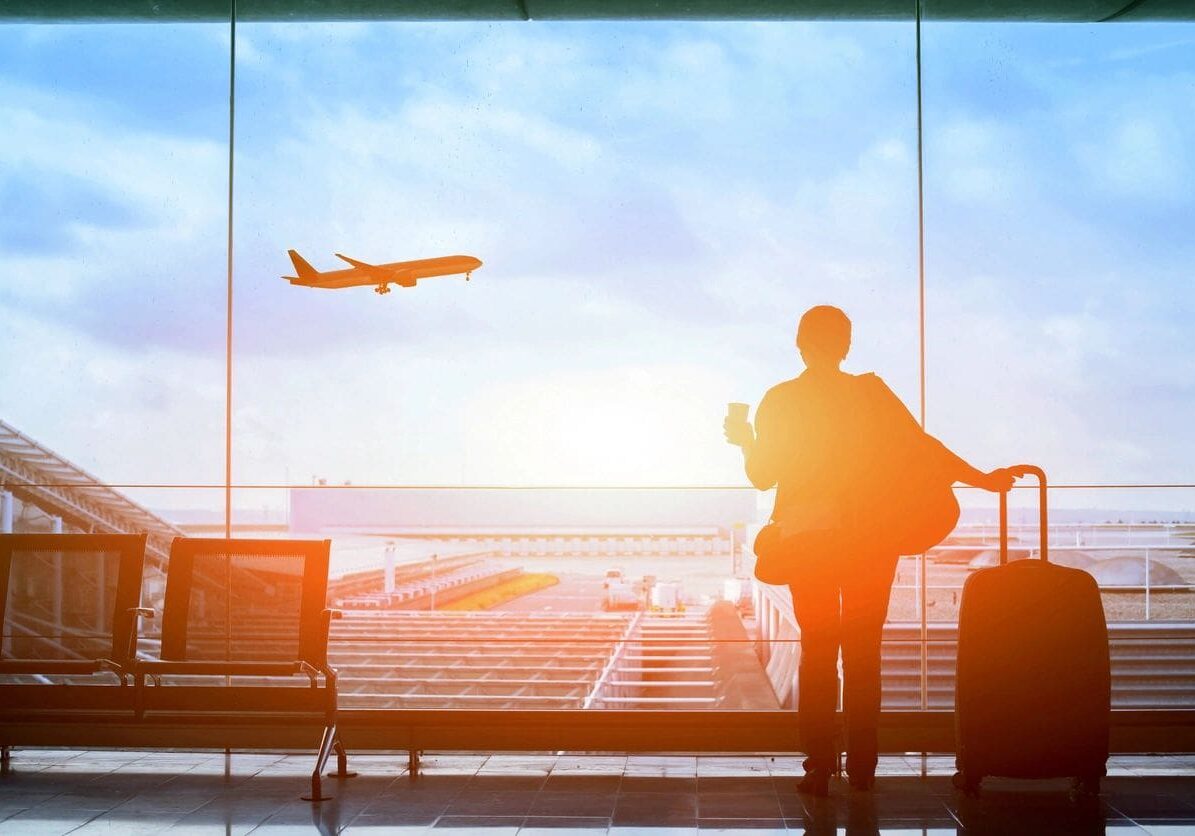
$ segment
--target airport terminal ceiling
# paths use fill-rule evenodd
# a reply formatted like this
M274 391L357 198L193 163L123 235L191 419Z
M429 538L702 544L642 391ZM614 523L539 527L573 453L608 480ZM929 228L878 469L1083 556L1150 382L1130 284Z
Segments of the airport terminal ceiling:
M619 19L860 20L909 20L915 6L908 0L240 0L236 3L237 19L252 21L308 20L552 20ZM926 20L1081 22L1195 20L1195 0L929 0L922 5ZM0 6L0 20L61 22L148 21L216 21L228 18L230 0L12 0Z

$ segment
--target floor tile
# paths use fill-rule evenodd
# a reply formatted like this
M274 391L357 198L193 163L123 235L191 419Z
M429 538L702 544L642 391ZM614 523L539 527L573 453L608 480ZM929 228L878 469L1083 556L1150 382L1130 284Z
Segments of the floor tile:
M538 793L527 791L473 791L467 789L452 800L446 813L453 816L474 815L507 816L525 816L530 809Z
M571 772L563 773L554 770L546 779L542 786L541 791L610 793L618 791L622 782L622 773L610 774L576 774Z
M616 802L616 795L611 793L560 792L542 791L536 796L528 815L537 816L559 816L602 817L609 818L613 813Z
M787 833L787 828L784 820L780 818L699 818L698 823L698 828L702 836L709 836L713 834L726 834L750 832L754 836L771 836Z
M700 818L743 818L747 819L778 818L782 815L776 792L743 791L745 792L703 792L698 794L698 814Z
M622 779L620 786L620 792L629 792L640 793L647 792L670 793L695 793L697 789L697 777L672 777L625 774Z
M534 836L538 834L549 834L549 836L567 836L564 832L589 835L599 833L606 833L610 822L609 817L559 816L560 817L528 816L524 821L519 831L519 836Z
M437 821L430 832L438 836L442 836L446 833L464 833L474 834L483 833L489 836L505 836L509 834L513 836L518 833L524 817L520 816L444 816Z
M1019 836L1109 833L1118 836L1195 834L1195 759L1167 756L1112 759L1102 798L1072 801L1066 781L987 781L978 799L961 797L950 787L951 758L885 757L874 793L857 793L835 777L828 799L811 799L795 793L800 758L683 756L424 756L429 771L415 780L405 774L405 757L365 755L355 762L361 777L325 784L332 799L317 806L298 800L307 789L308 755L224 755L208 753L97 753L19 749L14 772L0 777L0 831L6 834L111 833L230 834L391 834L529 834L602 833L668 836L672 834L804 832L812 836L848 833L986 834Z

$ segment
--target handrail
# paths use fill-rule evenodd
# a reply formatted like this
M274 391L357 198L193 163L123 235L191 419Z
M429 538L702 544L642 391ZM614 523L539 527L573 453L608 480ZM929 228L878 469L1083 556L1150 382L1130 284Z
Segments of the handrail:
M595 703L605 698L600 696L604 687L608 684L622 657L643 616L643 611L636 611L633 617L627 620L627 625L617 643L610 654L607 662L582 704L582 708L587 709L591 708Z

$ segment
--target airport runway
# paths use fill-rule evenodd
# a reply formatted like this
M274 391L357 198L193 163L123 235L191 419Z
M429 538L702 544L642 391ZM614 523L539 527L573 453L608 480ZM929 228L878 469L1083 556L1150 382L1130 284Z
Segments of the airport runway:
M595 576L572 573L554 572L560 580L558 584L494 607L492 611L575 613L602 612L601 604L604 596L603 579ZM528 571L544 571L540 569L528 567Z

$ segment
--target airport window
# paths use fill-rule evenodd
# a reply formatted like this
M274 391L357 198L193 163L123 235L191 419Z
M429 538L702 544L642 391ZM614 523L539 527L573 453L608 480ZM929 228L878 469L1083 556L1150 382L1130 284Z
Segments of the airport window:
M852 316L851 372L877 371L933 433L981 468L1030 460L1051 475L1051 556L1096 576L1124 668L1113 695L1118 707L1170 707L1187 674L1130 661L1143 645L1176 659L1193 651L1194 448L1185 422L1192 409L1189 271L1195 205L1192 25L926 23L922 28L922 132L918 135L915 27L906 22L237 23L233 53L227 24L0 26L0 200L0 389L5 523L11 530L96 530L112 521L154 529L158 551L173 533L333 539L329 599L347 614L331 628L343 708L791 709L799 641L786 590L752 581L751 539L772 506L744 480L741 455L721 437L727 402L751 402L802 368L792 342L798 315L812 303L836 303ZM885 632L885 708L942 709L952 705L955 628L963 580L996 557L995 498L961 487L962 522L941 549L899 561ZM1038 553L1032 491L1012 496L1013 558ZM405 287L399 262L452 255L482 262ZM925 284L919 285L918 149L923 149ZM350 269L358 287L317 288L313 274ZM160 571L147 581L144 604L161 606ZM64 511L65 494L92 509Z
M1195 338L1187 327L1192 303L1184 288L1192 251L1187 229L1195 211L1190 149L1195 130L1189 106L1193 68L1189 24L1085 25L931 24L925 29L925 109L927 269L931 276L928 350L930 429L954 436L964 450L1010 450L1045 467L1059 485L1051 494L1053 560L1088 570L1099 582L1113 635L1113 663L1132 641L1187 645L1191 639L1138 627L1144 622L1189 622L1192 618L1190 547L1192 449L1181 417L1189 412L1183 367L1195 353ZM1113 691L1119 705L1150 701L1145 676L1127 677ZM1021 521L1032 524L1031 492L1017 493ZM930 618L952 620L947 607ZM970 560L988 562L994 554L981 553Z

